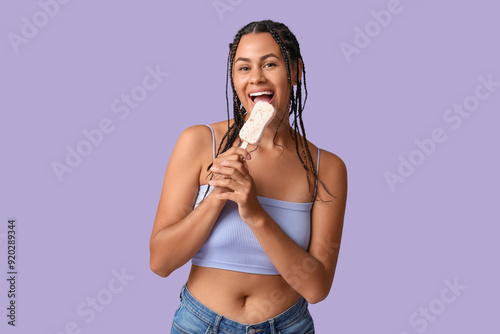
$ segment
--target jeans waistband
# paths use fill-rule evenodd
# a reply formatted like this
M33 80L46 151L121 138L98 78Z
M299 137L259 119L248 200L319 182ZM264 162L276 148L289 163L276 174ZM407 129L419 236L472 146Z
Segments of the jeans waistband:
M236 331L247 331L251 333L258 333L259 330L264 329L284 328L293 323L307 311L308 303L302 296L297 302L280 314L263 322L252 324L245 324L225 317L209 308L195 298L189 291L186 285L183 285L180 296L182 301L195 314L207 322L223 328L230 328ZM255 329L255 331L249 331L249 329Z

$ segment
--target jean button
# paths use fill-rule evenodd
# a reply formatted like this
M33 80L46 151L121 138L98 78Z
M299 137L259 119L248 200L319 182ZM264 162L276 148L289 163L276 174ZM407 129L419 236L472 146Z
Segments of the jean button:
M256 332L256 330L254 329L250 329L248 333L251 334L255 334Z

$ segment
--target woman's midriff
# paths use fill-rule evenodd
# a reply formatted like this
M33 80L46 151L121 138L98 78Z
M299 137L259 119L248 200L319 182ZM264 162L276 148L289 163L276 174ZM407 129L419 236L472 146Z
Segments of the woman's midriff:
M192 265L190 274L188 279L187 286L192 295L207 307L228 318L245 324L258 323L278 315L286 310L300 299L300 295L288 285L280 275L260 275L203 267Z

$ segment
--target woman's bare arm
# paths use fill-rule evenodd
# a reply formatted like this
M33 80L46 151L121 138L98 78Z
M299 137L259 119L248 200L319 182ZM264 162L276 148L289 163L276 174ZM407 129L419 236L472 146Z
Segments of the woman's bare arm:
M150 240L150 266L153 272L164 278L191 259L203 245L218 217L226 201L216 200L213 196L222 190L216 188L202 202L197 208L193 210L194 205L199 188L199 181L201 173L206 173L206 161L212 161L212 138L210 130L205 126L200 125L188 128L180 136L173 151L166 170L162 191Z

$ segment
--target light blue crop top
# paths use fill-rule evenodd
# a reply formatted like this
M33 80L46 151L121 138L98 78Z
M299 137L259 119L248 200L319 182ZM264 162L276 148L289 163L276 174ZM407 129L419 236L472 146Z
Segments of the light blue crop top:
M240 217L237 204L231 201L227 201L206 241L202 247L192 259L194 265L242 272L267 275L278 275L279 273L263 249L250 228ZM258 200L264 209L290 238L296 242L300 247L307 251L310 243L311 221L311 212L313 201L306 203L291 202L258 196ZM205 195L208 185L200 185L195 207L201 202ZM317 166L319 166L319 148L318 151L318 159ZM214 142L215 138L211 127ZM215 156L215 143L214 145L214 158ZM214 188L210 187L209 192Z

